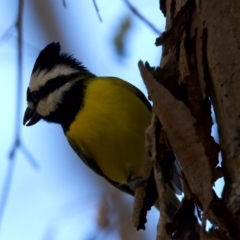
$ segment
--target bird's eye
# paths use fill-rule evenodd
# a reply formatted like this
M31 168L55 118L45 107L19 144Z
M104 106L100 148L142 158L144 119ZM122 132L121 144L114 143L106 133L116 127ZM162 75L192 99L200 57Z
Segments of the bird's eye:
M37 103L39 99L38 92L39 91L35 91L31 93L31 100L34 102L32 103Z

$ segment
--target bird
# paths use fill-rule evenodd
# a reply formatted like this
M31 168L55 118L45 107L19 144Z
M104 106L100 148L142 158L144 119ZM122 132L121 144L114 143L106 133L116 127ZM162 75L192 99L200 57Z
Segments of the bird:
M52 42L45 47L39 54L34 64L26 94L27 106L23 119L23 124L27 126L32 126L42 119L47 122L60 124L67 139L70 145L84 163L97 174L101 176L117 188L133 196L136 188L141 182L139 172L144 154L144 146L145 130L149 125L151 121L151 112L152 106L143 93L133 85L126 81L116 77L104 77L97 76L91 72L78 60L72 55L61 51L60 43L56 42ZM167 192L166 205L170 207L174 206L174 213L179 206L179 201L174 193L171 189Z

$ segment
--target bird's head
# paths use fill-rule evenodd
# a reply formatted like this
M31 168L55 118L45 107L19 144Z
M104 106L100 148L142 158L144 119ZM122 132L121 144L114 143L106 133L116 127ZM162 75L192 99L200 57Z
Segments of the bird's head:
M37 58L33 68L29 85L27 91L27 104L28 106L25 112L23 120L23 124L29 126L37 123L40 119L44 119L51 122L59 122L56 116L57 113L59 116L59 110L63 104L65 100L66 93L71 89L76 82L77 79L82 78L86 76L92 75L82 64L71 55L65 53L61 53L60 44L58 43L51 43L44 48L39 54Z

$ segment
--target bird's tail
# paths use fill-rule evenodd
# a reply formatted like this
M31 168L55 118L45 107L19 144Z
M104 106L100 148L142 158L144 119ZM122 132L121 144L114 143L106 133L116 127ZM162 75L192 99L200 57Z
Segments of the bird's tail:
M180 200L178 198L173 191L167 184L166 186L166 191L164 195L164 199L166 207L166 212L170 220L173 220L173 218L175 214L179 208L181 204ZM155 206L159 211L159 199L157 199L157 201L155 202Z

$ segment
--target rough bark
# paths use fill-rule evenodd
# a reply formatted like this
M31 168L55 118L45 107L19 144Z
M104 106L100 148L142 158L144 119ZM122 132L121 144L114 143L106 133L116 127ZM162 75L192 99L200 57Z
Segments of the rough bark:
M240 69L239 65L240 59L240 2L236 0L180 0L160 0L160 8L166 17L166 30L156 41L156 45L162 45L164 50L159 68L152 68L147 64L139 63L141 73L154 105L154 110L167 136L173 150L182 167L182 177L185 183L185 195L188 200L184 208L191 206L188 211L193 211L192 202L203 212L200 234L201 239L240 239L240 223L238 215L240 211L240 96ZM211 135L212 122L211 111L211 103L213 105L216 116L220 141L220 147L214 140ZM218 198L212 188L214 181L223 175L226 183L222 199ZM205 231L205 223L207 219L214 225L209 232ZM221 148L223 169L217 167L219 162L218 155ZM185 239L188 235L183 235L178 239ZM169 233L174 240L174 234ZM189 215L182 214L182 218Z

